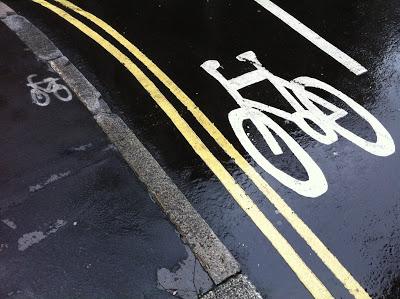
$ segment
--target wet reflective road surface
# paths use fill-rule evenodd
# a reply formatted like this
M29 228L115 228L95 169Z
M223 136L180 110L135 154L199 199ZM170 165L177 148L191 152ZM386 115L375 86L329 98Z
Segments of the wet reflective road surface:
M0 298L176 298L173 294L183 298L192 298L209 290L212 286L212 282L189 248L185 247L175 229L153 200L146 187L129 168L114 146L76 96L72 96L65 82L43 62L38 60L22 41L1 22L0 35L7 48L0 49L0 126L3 130L0 141L1 162L0 187L1 192L0 209ZM48 89L41 79L53 78L53 88L63 88L61 93L43 92ZM31 84L27 87L27 77Z
M274 2L368 70L359 76L324 52L253 0L229 1L93 1L72 1L107 22L142 51L182 89L250 164L293 210L359 284L374 298L400 298L400 186L398 182L399 155L395 149L400 139L400 4L396 1L279 1ZM28 1L5 1L39 27L104 94L108 103L122 116L242 265L243 269L265 298L310 298L310 292L295 273L299 269L288 265L255 223L241 209L216 176L199 157L171 121L130 73L106 51L66 21L42 6ZM145 72L280 233L335 298L351 298L350 293L334 272L310 245L293 225L266 197L230 156L225 153L193 115L157 78L142 66ZM229 87L222 86L223 78L230 79L262 67L263 74L273 79L260 81L261 75L237 82ZM251 100L286 112L286 118L257 105L245 101ZM217 60L223 68L205 69L200 66L208 60ZM241 84L242 103L228 94ZM248 56L241 62L235 57L248 51L253 51L258 60ZM310 80L283 83L306 75ZM300 105L297 109L290 102L294 97ZM230 112L241 107L246 107L235 114ZM123 47L117 46L125 53L132 56ZM98 33L106 34L92 24ZM75 13L75 17L83 21L83 17ZM271 135L261 129L270 128Z

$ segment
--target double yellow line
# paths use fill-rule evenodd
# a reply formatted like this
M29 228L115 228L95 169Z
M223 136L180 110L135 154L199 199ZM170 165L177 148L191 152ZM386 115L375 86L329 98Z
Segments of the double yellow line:
M134 76L171 120L195 151L219 179L224 186L243 210L252 220L271 243L294 272L302 283L315 298L333 298L328 290L299 256L288 242L265 216L219 161L211 152L168 100L157 87L141 70L132 60L95 31L62 9L44 0L32 0L55 13L66 20L96 42L115 58ZM362 287L310 229L233 146L207 117L183 91L160 69L134 45L108 24L95 16L66 0L54 0L67 8L91 21L111 36L123 46L166 86L183 105L191 112L198 122L254 183L265 196L291 225L343 285L356 298L370 298Z

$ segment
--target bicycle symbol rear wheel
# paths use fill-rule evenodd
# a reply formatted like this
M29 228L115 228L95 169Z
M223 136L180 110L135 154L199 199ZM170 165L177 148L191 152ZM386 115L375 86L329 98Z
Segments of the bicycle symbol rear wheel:
M50 104L50 98L48 94L38 89L32 89L31 92L32 102L37 105L40 106L46 106Z

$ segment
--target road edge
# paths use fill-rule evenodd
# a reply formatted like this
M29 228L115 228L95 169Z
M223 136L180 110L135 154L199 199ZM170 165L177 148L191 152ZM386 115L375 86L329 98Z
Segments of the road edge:
M19 39L29 47L38 59L48 64L69 86L89 111L110 140L117 148L121 155L138 177L146 186L151 195L178 231L184 243L188 245L216 286L213 290L209 291L203 298L207 299L222 298L232 298L233 294L245 299L262 298L245 275L240 274L240 265L216 235L211 228L194 208L187 199L146 148L118 115L113 113L107 104L102 98L101 94L43 33L25 18L0 1L0 20L19 37Z

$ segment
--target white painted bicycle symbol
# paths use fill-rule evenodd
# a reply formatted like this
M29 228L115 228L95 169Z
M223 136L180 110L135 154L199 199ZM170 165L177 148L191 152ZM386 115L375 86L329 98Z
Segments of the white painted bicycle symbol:
M395 152L395 144L390 134L378 120L363 107L345 94L331 86L317 79L303 76L290 81L285 80L273 74L261 65L254 52L248 51L236 57L239 61L250 62L256 69L232 79L226 79L218 70L220 63L215 60L208 60L200 66L222 84L240 107L232 111L228 115L229 121L237 137L245 149L258 165L284 185L303 196L315 198L326 192L328 188L328 184L322 170L303 148L281 127L267 114L271 114L281 118L288 122L293 122L308 135L314 139L324 144L332 144L338 140L338 134L342 136L370 153L379 156L389 156ZM295 178L277 168L265 158L253 143L246 133L243 125L245 121L251 121L260 133L274 155L284 154L282 149L270 130L274 132L286 145L303 166L308 175L308 179L303 181ZM374 131L376 136L376 142L371 142L364 139L338 124L338 120L346 116L348 112L336 106L319 96L311 92L305 88L319 89L334 96L343 102L368 123ZM242 97L238 90L267 79L296 111L290 113L277 108ZM306 119L315 124L320 130L318 131L308 124ZM317 105L318 105L333 113L327 115Z
M27 86L31 88L31 95L33 103L39 106L46 106L50 104L50 94L52 94L58 99L62 101L67 102L72 100L72 94L69 89L65 86L56 82L60 79L58 78L54 78L50 77L38 82L33 82L33 78L38 76L35 74L30 74L27 79L28 83Z

